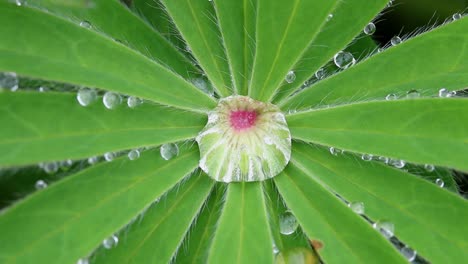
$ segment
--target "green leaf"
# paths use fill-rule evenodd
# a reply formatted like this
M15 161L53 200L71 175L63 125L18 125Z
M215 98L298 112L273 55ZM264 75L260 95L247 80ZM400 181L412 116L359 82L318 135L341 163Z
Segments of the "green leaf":
M0 6L0 23L4 26L0 27L0 35L5 36L0 43L0 71L13 71L19 74L62 82L66 82L116 91L125 94L137 96L157 102L195 111L201 111L216 105L215 100L202 92L169 70L137 52L99 33L53 15L36 9L2 2ZM18 32L18 25L21 25L21 32Z
M207 119L203 115L145 103L133 109L122 105L116 109L111 110L107 109L100 103L95 103L87 107L81 106L72 94L61 93L0 93L0 123L7 124L0 131L0 165L5 166L27 164L43 161L56 161L68 159L79 159L102 153L146 146L151 146L193 138L202 128Z
M368 223L350 209L332 193L310 177L308 172L303 169L299 164L292 163L281 174L273 178L282 196L304 230L311 240L318 241L323 247L317 251L325 263L407 263L405 259L397 252L393 246Z
M434 171L429 171L423 166L417 166L412 164L408 164L405 166L405 170L410 173L416 175L433 183L437 182L437 179L441 179L444 183L444 188L453 192L457 193L459 192L457 183L455 180L455 176L452 174L452 170L442 167L434 167ZM433 165L427 164L429 168Z
M214 6L217 14L219 25L223 38L224 44L226 48L226 53L231 71L234 89L238 95L247 95L248 91L248 83L250 78L255 49L255 14L257 7L257 0L243 0L241 1L215 1Z
M273 258L272 239L268 222L262 187L260 182L255 182L251 183L233 183L229 184L225 203L221 217L220 217L210 250L208 259L208 263L247 263L253 259L258 263L273 263ZM230 250L222 250L228 248Z
M274 101L278 102L286 98L299 88L312 77L319 68L323 66L338 52L344 49L364 28L388 3L388 0L355 0L351 1L340 1L332 13L333 16L329 19L320 32L308 47L297 64L293 68L297 79L291 83L285 83L280 88Z
M258 0L257 20L256 29L256 48L249 93L249 96L255 99L263 101L270 101L287 74L305 51L307 50L308 46L321 30L328 16L334 9L340 1L336 0L312 1L302 0L282 1ZM313 15L310 14L313 9Z
M326 149L309 146L302 144L295 144L293 163L304 171L314 181L332 190L351 202L363 202L365 207L365 214L377 221L383 219L393 222L395 229L395 236L414 249L432 263L458 263L460 259L468 259L468 244L466 222L468 218L468 202L461 197L416 176L390 167L380 163L362 161L351 155L332 156ZM316 197L320 196L309 190Z
M415 163L440 165L468 171L468 163L466 159L468 151L468 100L462 99L412 99L406 100L371 102L353 104L326 109L312 110L288 116L287 119L293 138L315 143L331 146L351 151L402 159Z
M46 188L23 200L9 209L0 214L0 243L2 247L0 254L0 263L29 263L33 260L37 263L75 263L79 258L87 256L104 238L108 237L131 221L138 214L158 197L172 187L181 179L196 168L198 164L198 151L194 148L181 147L181 153L178 157L168 161L162 159L158 151L145 152L139 160L130 161L124 157L113 162L100 164L80 172Z
M204 0L180 0L176 1L170 0L161 0L187 44L191 51L219 94L223 97L225 97L231 94L231 80L229 68L220 34L212 1Z
M162 199L156 204L151 207L140 216L142 219L137 220L122 232L121 242L115 249L109 250L102 248L96 253L96 258L93 258L95 263L170 263L182 241L196 217L204 202L209 194L214 182L207 175L200 173L194 173L188 180L175 187Z
M193 66L189 59L181 54L177 49L152 27L138 16L134 14L124 5L118 0L98 0L88 4L83 1L57 0L41 0L28 2L28 6L32 5L36 5L60 16L68 17L74 20L78 19L90 22L92 28L107 35L152 59L169 68L178 74L186 78L198 72L197 68Z
M207 202L203 207L202 211L197 218L193 228L186 237L184 242L180 248L175 259L175 263L206 263L210 247L212 240L212 236L215 232L217 222L221 214L222 208L224 204L223 198L225 194L225 185L218 183L215 187Z
M378 99L383 99L390 94L394 94L400 97L404 97L408 91L416 89L423 96L434 96L443 87L450 89L462 89L468 85L468 63L468 36L465 32L468 25L468 17L466 17L409 40L388 49L342 72L324 80L298 93L279 105L284 109L300 109L306 107L324 105L331 105Z

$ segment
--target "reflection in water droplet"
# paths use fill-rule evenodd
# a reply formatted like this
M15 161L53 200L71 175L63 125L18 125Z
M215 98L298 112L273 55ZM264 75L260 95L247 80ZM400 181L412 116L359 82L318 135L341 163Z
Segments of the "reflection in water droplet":
M90 22L86 20L82 21L81 21L79 25L82 27L90 29L92 26Z
M77 97L76 97L79 104L83 106L87 106L97 99L97 93L95 90L87 88L82 88L78 90Z
M295 71L289 71L286 76L285 79L286 82L289 83L293 83L295 81L296 77L295 73L293 72Z
M356 61L354 57L350 52L341 51L334 55L334 62L336 66L342 69L346 69L352 66L356 63Z
M445 184L443 180L441 178L437 178L435 181L435 184L440 187L443 188Z
M172 143L167 143L169 144L163 144L160 149L160 153L162 158L166 160L169 160L179 155L179 149L177 145Z
M395 46L401 43L402 41L400 37L399 36L395 36L391 38L391 42L390 40L392 46Z
M19 84L18 78L16 73L12 72L0 72L0 88L8 89L13 92L18 90Z
M363 30L366 35L371 35L375 33L376 29L376 27L374 23L371 22L365 26L364 30Z
M119 94L112 92L106 92L103 97L103 103L106 108L110 109L114 109L119 105L121 104L122 100L121 96Z
M398 98L396 94L389 94L384 98L388 101L393 100L396 100Z
M350 203L349 202L348 207L350 207L355 213L363 215L365 211L364 203L362 202L352 202L354 203Z
M373 226L374 228L380 231L381 234L388 239L394 236L394 224L388 221L378 221L373 224Z
M112 236L103 240L102 244L104 248L109 249L113 248L114 247L118 244L119 240L117 236L113 235Z
M113 160L115 157L116 156L115 153L111 152L108 152L104 154L104 159L109 162Z
M129 160L135 160L139 158L140 156L140 151L137 149L133 149L135 150L132 150L129 152L127 156L128 156Z
M373 155L371 154L362 154L361 159L365 161L371 161L373 159Z
M435 166L431 164L425 164L424 167L425 170L429 172L433 172L435 170Z
M420 97L420 93L416 90L413 89L413 90L408 91L406 97L406 98L411 99L419 98Z
M280 233L284 235L289 235L295 232L299 225L296 218L295 217L290 211L286 211L279 216Z
M40 190L46 188L48 185L45 181L40 179L41 180L37 180L35 184L35 189Z
M139 98L134 96L130 96L129 98L128 96L127 103L128 107L133 108L134 108L143 103L143 100Z
M56 162L51 162L47 163L44 163L43 166L44 171L48 174L53 174L57 172L59 168L59 164Z
M417 252L411 248L407 246L404 246L404 247L400 249L401 254L410 262L414 261L417 255Z

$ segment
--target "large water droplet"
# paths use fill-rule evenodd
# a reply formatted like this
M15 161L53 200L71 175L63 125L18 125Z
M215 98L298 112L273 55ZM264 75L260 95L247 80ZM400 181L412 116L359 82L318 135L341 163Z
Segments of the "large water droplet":
M57 172L59 168L59 164L56 162L51 162L47 163L44 163L43 166L44 171L48 174L53 174Z
M0 88L8 89L11 91L17 91L19 86L18 87L19 83L17 76L17 74L13 72L0 72Z
M104 248L109 249L113 248L114 247L118 244L119 240L117 236L113 235L112 236L103 240L102 244Z
M82 21L78 24L82 27L90 29L92 26L90 22L86 20L84 20Z
M425 164L424 167L425 170L429 172L433 172L435 170L435 166L431 164Z
M455 20L461 19L462 17L463 16L459 13L456 13L452 15L452 19Z
M110 109L114 109L119 105L121 104L122 100L121 96L119 94L112 92L106 92L103 97L103 103L106 108Z
M411 99L419 98L420 97L420 93L416 90L414 89L409 91L408 90L406 97L406 98Z
M129 98L128 96L127 103L128 107L133 108L134 108L143 103L143 100L139 98L134 96L130 96Z
M279 219L280 233L285 235L289 235L295 232L299 225L296 218L290 211L286 211L280 215Z
M390 159L389 163L393 166L400 169L404 167L406 164L407 163L403 160L397 159Z
M81 106L87 106L97 99L97 93L95 90L87 88L80 88L77 94L77 100Z
M389 94L384 98L388 101L394 100L398 99L397 95L395 94Z
M160 149L160 153L162 158L166 160L169 160L179 155L179 149L177 145L173 143L169 143L167 144L163 144Z
M373 226L374 228L380 231L381 234L388 239L394 236L394 224L388 221L378 221L373 224Z
M104 154L104 159L109 162L113 160L115 157L116 156L115 153L111 152L108 152Z
M334 55L334 62L336 66L342 69L346 69L352 66L356 63L356 61L354 57L350 52L341 51Z
M75 263L78 264L89 264L89 259L87 258L81 258Z
M395 36L391 38L391 42L390 40L392 46L395 46L401 43L402 41L400 37L399 36Z
M324 78L326 74L326 70L323 68L319 68L315 73L315 77L320 80L321 79L323 79Z
M349 203L348 206L350 208L356 213L361 215L364 214L365 210L364 203L362 202L351 202L353 203Z
M364 30L363 30L366 35L371 35L375 33L376 29L376 27L374 23L371 22L365 26Z
M435 184L440 187L443 188L445 184L443 180L441 178L437 178L435 181Z
M87 160L90 165L96 164L99 160L99 157L95 156L88 158L88 160Z
M293 83L295 81L296 77L295 73L294 71L290 71L286 74L285 81L288 83Z
M407 246L404 246L404 247L400 249L401 254L410 262L414 261L417 255L417 252L411 248Z
M48 185L45 181L40 179L41 180L37 180L35 184L35 188L36 190L40 190L46 188Z
M371 154L362 154L361 159L365 161L371 161L373 159L373 155Z
M132 150L129 152L127 156L128 156L129 160L135 160L139 158L140 156L140 151L137 149L133 149L135 150Z

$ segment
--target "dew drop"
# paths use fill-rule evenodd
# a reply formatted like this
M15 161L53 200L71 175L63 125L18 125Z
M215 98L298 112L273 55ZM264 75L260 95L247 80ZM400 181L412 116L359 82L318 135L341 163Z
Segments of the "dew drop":
M404 167L406 164L407 163L403 160L397 159L390 159L389 163L393 166L400 169Z
M49 91L49 88L41 86L41 87L38 88L38 91L42 93L45 92Z
M73 161L70 159L66 159L68 160L60 161L59 163L59 167L62 169L66 170L68 169L73 165Z
M119 105L121 104L122 100L121 96L119 94L112 92L106 92L103 97L103 103L106 108L110 109L114 109Z
M53 174L57 172L59 168L59 164L56 162L51 162L43 164L43 170L48 174Z
M135 150L132 150L129 152L127 156L128 156L129 160L135 160L139 158L140 156L140 151L137 149L133 149Z
M333 18L334 15L333 14L329 14L327 17L326 21L328 22L329 21Z
M89 259L87 258L81 258L75 263L78 264L89 264Z
M435 181L435 184L440 187L443 188L445 184L443 180L441 178L437 178Z
M104 248L109 249L113 248L114 247L118 244L119 240L117 236L113 235L112 236L103 240L102 244Z
M293 83L295 81L296 77L295 72L293 71L289 71L286 76L285 79L286 82L289 83Z
M348 207L352 209L353 211L354 212L361 215L364 214L365 210L364 203L362 202L352 202L354 203L350 203L349 202Z
M371 161L373 159L373 155L371 154L362 154L361 159L365 161Z
M99 161L99 157L95 156L88 158L87 162L91 165L95 164Z
M404 247L400 249L401 254L410 262L414 261L417 255L417 252L411 248L407 246L404 246Z
M162 158L165 160L169 160L179 155L179 149L177 145L173 143L169 143L167 144L163 144L160 149L160 153Z
M384 48L378 48L377 51L379 53L385 50Z
M115 157L116 156L115 153L111 152L108 152L104 154L104 159L109 162L113 160Z
M84 20L79 23L80 26L85 28L90 29L92 26L90 22L86 20Z
M87 106L97 99L97 93L95 90L87 88L80 88L77 94L77 100L81 106Z
M383 163L388 164L390 159L386 157L382 156L381 156L377 159L380 161L385 162Z
M127 103L128 107L133 108L134 108L143 103L143 100L139 98L134 96L130 96L129 98L128 96Z
M334 147L330 147L329 150L332 155L337 156L339 154L343 153L343 151Z
M37 180L35 184L35 189L38 190L45 189L48 185L45 181L40 179L41 180Z
M280 233L284 235L289 235L295 232L299 225L296 218L295 217L290 211L286 211L279 216L279 219Z
M452 19L455 20L461 19L462 17L463 16L459 13L456 13L452 15Z
M446 98L452 97L456 95L456 91L450 91L445 88L441 88L438 93L439 97Z
M374 228L380 231L380 232L384 237L388 239L394 236L394 224L388 221L378 221L373 224L373 226Z
M348 52L341 51L334 55L334 62L336 66L342 69L346 69L352 66L356 63L356 61L353 55L349 52Z
M315 77L320 80L324 78L326 74L326 70L323 68L318 69L315 73Z
M406 98L411 99L419 98L420 97L420 93L416 90L414 89L409 91L408 91L406 95Z
M18 78L16 73L12 72L0 72L0 88L3 88L8 89L13 92L18 90L19 84Z
M273 243L272 248L274 256L275 255L279 253L280 251L276 245L276 244Z
M18 6L22 6L26 4L26 0L15 0L16 5Z
M398 98L396 94L388 94L385 98L385 100L389 101L394 100L396 100Z
M425 164L424 167L425 170L429 172L433 172L435 170L435 166L431 164Z
M400 37L399 36L395 36L391 38L391 42L390 40L392 46L395 46L401 43L402 41Z
M386 6L387 8L392 6L394 1L395 0L389 0L389 1Z
M371 22L365 26L364 30L363 30L366 35L373 35L375 33L376 29L375 23Z

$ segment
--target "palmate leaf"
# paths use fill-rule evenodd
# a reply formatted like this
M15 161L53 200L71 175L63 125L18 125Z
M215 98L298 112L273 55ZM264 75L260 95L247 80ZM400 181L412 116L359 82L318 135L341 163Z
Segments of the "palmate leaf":
M0 43L0 71L13 71L22 75L101 88L148 99L161 103L195 111L202 111L215 105L215 100L156 62L105 36L74 23L37 9L1 2L0 7L1 16L0 21L4 26L0 27L0 35L5 36ZM17 25L21 25L21 32L17 31Z
M0 263L29 263L33 261L37 263L75 263L79 258L87 256L105 238L111 236L114 232L128 223L147 206L197 167L198 159L198 152L196 148L181 147L180 154L177 158L167 161L160 156L159 151L151 151L144 153L140 159L131 162L125 157L110 163L101 164L82 171L59 182L27 198L1 214L0 221L0 229L2 233L0 237Z
M387 101L377 101L353 104L326 109L312 110L287 116L292 136L297 139L335 147L361 153L397 158L416 163L441 165L468 171L468 164L466 160L468 153L468 114L465 110L468 106L468 100L462 99L430 99L426 99Z
M346 155L332 156L327 150L303 144L295 144L293 163L303 171L309 177L309 181L317 182L324 187L332 190L351 202L363 202L365 207L365 214L375 220L388 220L394 224L396 236L430 261L434 263L457 263L461 259L468 259L468 240L466 236L468 231L465 222L468 216L468 202L461 197L408 173L374 162L363 161L352 155Z
M111 110L107 109L99 102L86 107L79 105L74 95L55 93L40 94L31 92L16 93L0 93L0 123L9 124L0 130L0 165L5 166L20 165L34 163L42 161L56 161L68 159L80 159L107 152L154 145L194 138L206 122L206 117L200 114L167 108L163 106L144 104L133 109L123 106Z

